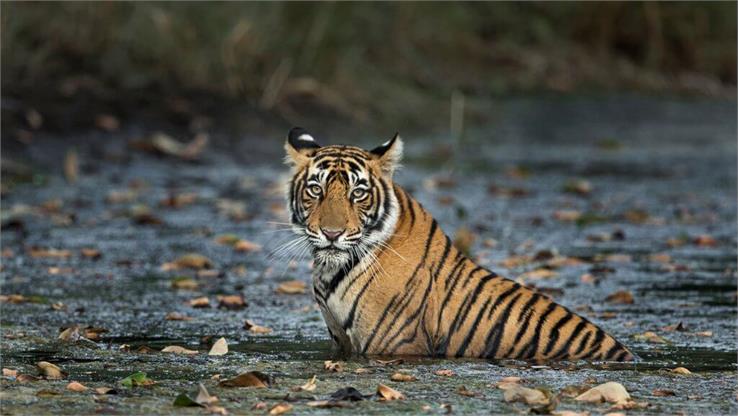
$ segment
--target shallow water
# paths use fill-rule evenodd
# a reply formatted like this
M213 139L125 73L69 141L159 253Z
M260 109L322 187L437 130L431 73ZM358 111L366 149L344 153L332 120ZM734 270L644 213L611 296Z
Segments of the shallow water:
M4 377L0 397L4 413L201 413L201 409L175 408L171 404L175 396L202 381L231 413L247 413L256 402L292 401L296 413L326 413L332 410L306 407L309 397L323 399L341 387L352 386L369 395L383 382L404 392L408 400L384 404L370 399L342 412L446 412L438 406L450 403L455 413L507 413L527 407L505 403L494 385L503 376L521 376L532 386L545 386L555 393L570 385L620 381L636 400L651 405L628 413L686 413L725 414L736 413L736 131L734 102L670 101L634 97L562 99L542 98L505 99L494 105L495 122L455 143L443 137L407 137L407 161L397 177L436 217L448 234L465 225L478 237L471 251L487 266L512 278L540 266L540 262L505 270L499 262L513 255L532 255L546 249L582 260L582 264L560 268L555 278L528 282L602 326L633 349L643 359L637 363L554 363L543 366L528 363L408 358L399 367L385 367L370 359L336 357L311 295L280 295L273 292L278 283L290 279L310 280L308 260L269 259L266 254L291 238L276 222L283 222L281 138L216 138L200 163L188 163L127 150L124 142L136 136L143 126L107 138L90 132L73 137L39 137L29 150L46 183L15 186L3 199L2 248L14 251L2 260L2 294L38 295L43 303L2 304L2 366L37 375L36 361L54 362L69 374L65 380L22 383ZM118 389L120 394L103 399L63 389L73 379L92 387L112 385L134 371L145 371L158 383L150 388ZM227 337L230 352L222 357L132 353L142 345L157 350L172 344L207 352L205 337ZM202 253L212 260L219 277L196 277L192 271L163 272L159 266L188 252ZM263 390L219 388L211 376L230 377L244 370L261 370L275 377L274 387ZM78 149L84 167L78 185L68 185L58 174L61 149L71 143ZM65 343L55 340L60 328L74 324L106 328L98 342ZM212 240L228 232L266 246L260 253L239 253ZM59 212L18 215L11 223L6 215L21 204L37 206L51 199L62 200ZM34 259L26 253L32 245L73 250L69 259ZM135 204L146 204L164 225L136 225L128 213ZM216 208L218 199L243 201L247 218L237 222ZM249 305L241 310L217 309L216 294L243 294ZM178 208L158 206L170 193L197 192L197 202ZM108 192L125 190L143 183L131 202L106 203ZM568 182L586 178L594 188L587 196L562 192ZM603 413L610 407L582 404L563 398L558 408ZM193 277L201 286L193 291L171 289L171 280L179 275ZM558 210L578 210L586 215L579 225L552 218ZM634 304L611 304L604 299L618 289L632 292ZM270 335L254 335L242 328L245 318L273 329ZM293 393L290 388L304 383L315 373L320 381L315 392ZM324 372L323 360L347 360L344 373ZM398 368L419 378L417 382L399 383L388 380ZM77 252L83 247L97 247L103 254L99 260L83 259ZM208 295L214 307L198 309L188 306L187 300ZM633 337L650 330L667 339L662 345ZM715 245L701 246L691 242L699 234L714 237ZM193 318L189 321L168 321L165 314L176 311ZM682 377L668 371L682 365L694 374ZM455 393L461 385L479 394L474 398ZM452 368L456 377L438 377L434 371ZM625 238L594 241L617 230ZM60 215L74 213L75 219L59 226ZM682 332L662 329L680 322L687 328ZM61 395L38 397L38 390L55 390ZM582 274L594 274L597 283L582 283ZM655 396L657 389L673 390L674 396ZM653 254L669 254L667 263L652 259ZM64 302L66 310L52 310L51 303ZM685 240L682 246L667 245L669 239ZM371 370L369 374L354 374L359 367ZM369 146L375 141L365 136L360 143Z

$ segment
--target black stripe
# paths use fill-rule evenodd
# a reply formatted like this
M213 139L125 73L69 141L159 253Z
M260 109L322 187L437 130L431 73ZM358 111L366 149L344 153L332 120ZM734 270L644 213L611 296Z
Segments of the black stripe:
M491 299L488 299L479 311L477 315L465 337L460 347L457 351L455 355L457 357L462 357L464 354L475 334L478 326L481 320L491 301Z
M521 311L517 321L519 325L523 319L522 325L518 328L510 353L514 352L520 342L522 337L527 331L531 315L533 311L533 307L541 297L538 293L533 293L531 297L525 305L521 309Z
M541 329L547 318L550 314L554 312L557 306L554 302L550 301L549 302L548 306L540 316L533 333L533 336L521 353L519 356L524 359L529 359L534 358L538 348L540 339Z
M523 294L518 292L510 301L497 319L495 324L491 329L485 341L485 349L482 355L485 358L496 358L500 344L504 334L504 328L508 320L514 306ZM512 293L518 291L519 286L515 286L498 297L498 303L501 302L501 298L505 298ZM489 311L492 313L497 305Z
M558 351L551 356L551 360L556 360L564 358L570 353L571 342L576 339L581 332L587 325L587 321L578 316L573 314L577 318L580 320L569 336L558 350Z
M592 332L588 331L582 338L580 341L579 345L575 352L571 354L571 358L573 358L580 354L584 349L588 343L591 337L592 333Z
M447 354L449 344L454 334L462 322L465 321L468 314L473 306L476 302L482 290L488 281L496 277L496 276L490 274L483 277L477 285L471 297L468 297L462 306L463 312L457 314L449 329L448 333L444 341L439 347L439 353L445 357Z
M571 321L575 315L567 310L566 315L555 324L549 333L549 340L544 349L543 354L545 356L549 354L557 342L560 336L560 332L561 328Z
M600 328L596 327L596 334L591 346L588 352L581 358L586 359L591 357L599 348L606 335Z

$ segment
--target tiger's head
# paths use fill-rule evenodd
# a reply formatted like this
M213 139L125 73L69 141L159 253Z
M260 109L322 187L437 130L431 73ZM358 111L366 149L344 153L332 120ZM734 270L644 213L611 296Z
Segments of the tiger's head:
M292 166L292 177L289 183L288 203L293 231L308 241L317 263L328 266L341 267L364 256L373 248L391 236L398 218L399 208L393 189L392 176L402 156L403 142L397 134L390 140L370 151L351 146L320 146L309 132L299 127L290 130L285 147L287 164Z

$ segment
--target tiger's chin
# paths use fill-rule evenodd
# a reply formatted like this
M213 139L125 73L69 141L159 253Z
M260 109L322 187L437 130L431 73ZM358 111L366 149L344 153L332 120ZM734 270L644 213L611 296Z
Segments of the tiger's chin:
M327 247L325 248L316 248L313 253L315 262L329 268L339 268L345 266L350 260L350 254L348 251L334 247Z

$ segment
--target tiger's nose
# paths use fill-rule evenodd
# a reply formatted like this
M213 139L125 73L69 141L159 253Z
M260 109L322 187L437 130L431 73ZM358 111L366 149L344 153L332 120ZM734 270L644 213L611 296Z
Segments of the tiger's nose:
M337 240L340 235L344 232L344 229L329 229L321 228L322 232L329 241L333 241Z

